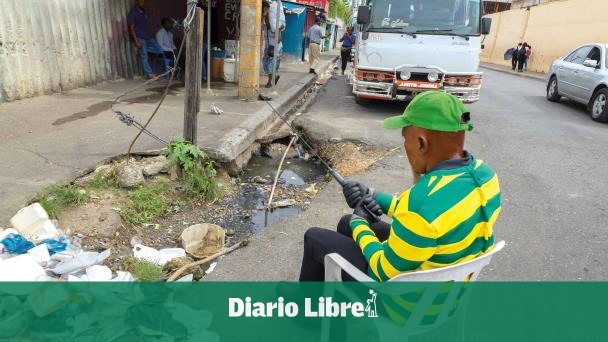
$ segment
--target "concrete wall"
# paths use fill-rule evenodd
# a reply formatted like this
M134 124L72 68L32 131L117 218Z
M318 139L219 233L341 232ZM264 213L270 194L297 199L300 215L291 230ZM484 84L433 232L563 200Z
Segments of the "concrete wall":
M127 32L126 15L132 4L132 0L0 0L0 102L7 101L94 84L99 81L119 77L130 77L140 72L140 67L135 58L135 52L128 39Z
M498 64L510 65L511 61L505 61L503 57L505 51L520 42L528 42L532 47L532 55L529 62L529 70L540 72L547 72L552 62L578 46L586 43L595 42L608 43L608 0L563 0L548 3L526 9L518 9L492 14L493 21L491 33L486 37L485 46L481 56L481 61Z

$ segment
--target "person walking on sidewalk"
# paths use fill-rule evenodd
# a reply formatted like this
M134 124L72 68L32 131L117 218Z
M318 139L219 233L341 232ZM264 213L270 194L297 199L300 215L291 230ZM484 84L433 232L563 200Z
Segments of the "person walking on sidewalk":
M348 27L346 32L340 40L342 43L341 51L342 71L342 75L344 75L348 63L351 59L351 54L353 46L356 44L356 36L353 32L353 27Z
M347 203L355 212L340 219L337 231L320 228L310 228L304 235L304 251L299 281L324 281L324 256L331 253L338 253L356 267L378 281L384 282L404 272L438 268L470 260L491 250L494 243L493 226L501 210L501 197L498 177L491 167L464 150L465 132L472 130L469 111L457 97L442 91L429 91L418 95L408 106L402 115L386 119L383 126L392 129L401 129L406 155L414 175L415 185L397 197L379 192L359 182L349 181L342 188ZM379 216L383 213L392 218L392 224L380 221Z
M328 37L323 35L323 30L320 26L321 20L319 17L316 17L313 26L309 30L309 38L310 42L309 47L309 53L310 73L316 74L316 69L320 61L321 53L321 47L320 49L321 40Z
M517 66L519 52L522 47L522 43L520 43L513 49L512 60L512 70L515 70Z
M158 77L153 74L153 70L148 61L148 52L152 49L157 46L155 40L148 35L148 15L144 7L145 3L145 0L136 0L135 5L128 14L127 19L130 36L136 48L139 53L142 65L147 78L150 79L154 79Z
M265 46L263 60L263 69L264 73L268 78L266 88L271 88L273 76L276 72L275 84L279 82L280 77L279 72L283 46L282 41L282 32L285 28L286 22L282 5L277 14L277 3L274 1L263 1L263 33L265 42ZM278 37L278 45L276 63L273 70L276 34ZM279 16L279 26L277 30L276 24L277 16Z

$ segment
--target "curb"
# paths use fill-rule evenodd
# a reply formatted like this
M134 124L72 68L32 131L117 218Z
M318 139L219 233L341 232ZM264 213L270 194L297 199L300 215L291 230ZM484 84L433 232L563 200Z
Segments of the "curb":
M215 160L220 163L229 164L236 162L238 168L243 165L249 160L252 147L259 138L269 129L273 126L278 118L276 118L271 108L267 106L259 110L251 117L230 131L223 137L221 145L217 147L206 148L205 151ZM317 75L307 74L302 79L282 93L276 100L269 101L272 106L282 115L291 107L292 103L296 100L319 79ZM323 68L325 70L332 65L340 56L336 56L328 61Z
M510 70L507 70L501 67L494 66L490 64L483 63L479 65L482 68L500 72L517 76L525 78L538 80L542 81L546 81L546 76L544 75L537 75L533 74L525 73L514 72Z

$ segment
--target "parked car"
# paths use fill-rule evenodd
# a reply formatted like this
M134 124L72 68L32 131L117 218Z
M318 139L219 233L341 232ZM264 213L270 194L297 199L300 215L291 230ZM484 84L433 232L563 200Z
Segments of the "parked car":
M593 120L601 122L608 122L608 57L607 44L588 44L579 47L567 55L553 62L548 74L547 93L547 98L549 101L558 102L563 96L586 105Z

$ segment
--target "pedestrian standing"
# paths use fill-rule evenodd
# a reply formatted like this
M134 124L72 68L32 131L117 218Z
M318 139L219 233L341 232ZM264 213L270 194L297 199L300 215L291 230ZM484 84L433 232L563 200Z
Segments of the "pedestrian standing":
M522 43L519 43L514 49L512 57L512 70L515 70L517 66L519 50L522 48Z
M524 63L526 62L526 57L527 49L526 51L527 45L527 43L524 43L518 52L518 59L517 63L518 67L518 72L523 72Z
M532 53L531 45L527 45L526 50L526 59L524 63L524 70L526 70L527 72L528 66L528 62Z
M323 35L323 30L320 26L321 20L319 17L316 17L313 26L309 30L309 38L310 42L309 47L309 58L310 68L309 72L316 75L316 68L320 62L321 50L320 48L321 40L328 37Z
M285 28L286 22L284 12L281 5L278 14L276 9L277 5L276 1L263 1L263 33L265 45L263 60L263 69L264 73L268 78L266 88L271 88L272 84L273 74L276 74L275 84L279 82L280 77L279 72L283 46L282 41L282 32ZM275 50L275 45L276 35L278 35L278 40L276 64L273 69ZM277 29L276 24L277 16L279 16L279 26Z
M353 32L353 27L348 27L346 32L340 40L342 43L341 51L342 69L342 75L344 75L348 63L351 59L351 54L353 46L356 44L356 36Z
M155 40L148 36L148 15L144 7L145 3L145 0L136 0L135 5L128 14L127 19L130 36L136 48L139 52L142 65L147 78L156 80L157 76L153 74L153 70L148 60L148 53L150 49L156 46Z

